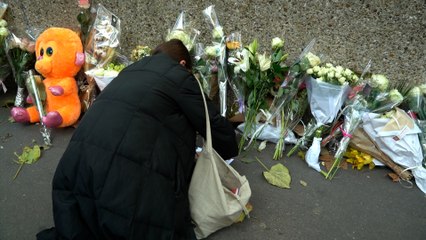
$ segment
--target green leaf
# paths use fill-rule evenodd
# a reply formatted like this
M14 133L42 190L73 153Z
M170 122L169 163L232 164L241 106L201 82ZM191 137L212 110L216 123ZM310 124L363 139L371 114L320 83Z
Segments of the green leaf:
M25 163L26 164L31 164L37 162L41 155L41 148L37 145L36 144L33 148L27 147L29 146L24 147L23 151L21 155L18 155L15 151L15 155L18 157L18 161L14 161L20 164L20 165L18 169L13 178L14 179L16 179L21 170Z
M257 39L254 39L252 43L248 46L248 50L254 55L256 54L258 47L258 43Z
M259 153L260 152L262 151L266 148L267 142L267 140L265 140L261 142L258 148Z
M263 172L263 174L267 181L272 185L282 188L290 188L291 177L289 173L289 171L285 166L280 163L277 164L273 166L272 166L270 170L268 171Z
M41 150L39 146L37 145L36 144L33 148L27 147L29 146L24 147L22 154L20 155L15 154L18 158L18 163L23 164L30 164L34 163L40 158L41 154Z

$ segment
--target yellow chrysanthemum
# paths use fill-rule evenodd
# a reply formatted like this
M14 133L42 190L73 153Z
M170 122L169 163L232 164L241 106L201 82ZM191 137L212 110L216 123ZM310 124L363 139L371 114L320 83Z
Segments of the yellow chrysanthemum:
M358 170L362 170L362 168L366 165L368 165L370 170L374 168L375 164L374 166L373 158L371 155L361 152L352 148L349 148L347 152L346 152L344 156L347 158L346 161L354 166L353 167L353 168L357 168Z

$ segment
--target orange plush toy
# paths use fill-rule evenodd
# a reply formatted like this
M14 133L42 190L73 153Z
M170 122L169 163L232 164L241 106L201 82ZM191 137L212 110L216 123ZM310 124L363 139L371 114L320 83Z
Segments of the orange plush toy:
M43 84L46 90L46 96L45 109L47 114L42 119L43 123L48 127L54 128L59 127L65 127L75 124L79 118L81 110L77 84L74 77L79 71L84 62L84 56L82 44L78 34L69 29L52 27L44 31L36 40L36 54L37 60L35 65L35 69L44 76ZM25 108L16 107L11 109L11 114L16 122L29 122L34 123L40 121L38 112L36 106Z

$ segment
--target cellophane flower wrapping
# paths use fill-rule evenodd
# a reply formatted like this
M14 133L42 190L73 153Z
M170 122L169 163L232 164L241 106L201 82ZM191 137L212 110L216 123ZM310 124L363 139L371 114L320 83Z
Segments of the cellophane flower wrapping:
M210 66L208 65L204 47L204 43L196 43L194 48L193 61L193 70L194 74L198 80L199 80L206 95L211 99L210 92L211 92L210 77L209 77L211 72L210 70Z
M190 23L186 20L186 15L185 11L181 11L172 29L168 31L168 33L166 36L166 41L168 41L172 39L177 39L181 41L185 45L188 50L188 51L192 51L193 48L197 38L200 33L197 29L191 28L191 27Z
M219 104L220 112L222 116L226 117L227 107L227 90L228 80L226 54L226 47L225 36L223 31L223 27L219 23L214 6L215 5L211 5L202 11L203 15L206 21L209 25L211 29L212 33L212 41L211 45L206 47L205 50L208 59L211 63L212 76L214 77L215 72L217 77L217 82L219 93ZM215 83L212 78L211 84L211 88L214 89Z
M92 72L98 71L94 69L98 69L100 71L112 61L116 55L116 53L120 46L121 24L121 20L115 15L101 4L100 3L96 5L96 15L92 24L89 29L88 35L84 44L85 60L84 71L86 74L86 82L80 85L80 91L81 93L80 98L83 106L82 107L83 111L86 111L91 105L98 93L96 87L97 85Z
M374 74L364 82L355 87L352 92L357 92L352 99L348 101L344 110L344 121L338 132L343 135L339 142L337 150L334 156L334 161L332 166L325 178L332 179L339 167L341 161L349 144L351 136L360 125L363 115L369 113L369 112L382 113L389 111L402 103L403 97L397 89L388 90L389 82L385 76L380 74ZM370 67L368 63L367 68Z
M271 124L273 119L280 113L282 105L278 106L275 104L281 104L273 101L271 106L262 103L259 96L264 96L265 99L268 93L268 88L273 88L276 84L276 79L283 80L287 71L287 67L284 63L288 56L284 51L284 41L276 36L271 42L272 55L260 54L257 51L258 45L256 40L252 42L249 46L240 51L235 53L228 61L234 65L234 73L244 72L243 79L245 80L248 97L247 98L247 110L245 113L245 128L244 133L246 137L251 136L249 142L245 148L248 148L254 140L260 136L266 125ZM256 117L260 110L269 113L265 115L266 120L259 128L253 124L251 125L247 122L257 122L257 117ZM245 139L244 134L240 144L240 148L242 148L244 144ZM285 133L279 143L283 143ZM261 81L252 81L257 78L261 78ZM266 106L270 109L273 108L273 111L267 111Z
M373 74L367 81L367 83L363 89L362 94L364 98L367 103L367 105L369 112L379 113L383 113L389 111L394 108L401 104L404 98L401 94L397 89L393 89L389 90L389 80L384 75L380 74Z
M307 91L304 85L303 77L308 69L319 65L321 62L320 58L311 52L316 40L314 38L305 48L293 64L285 72L286 67L281 68L283 59L287 58L280 49L284 46L284 41L278 38L274 38L271 43L272 48L276 50L272 58L274 72L276 73L274 77L279 87L269 110L271 114L269 122L275 118L280 130L280 138L275 147L273 159L277 160L281 158L285 147L284 137L294 128L304 115L308 104L307 97Z
M241 40L241 34L238 32L234 32L227 36L226 40L226 44L228 60L229 65L227 63L228 68L229 84L235 96L235 103L237 111L229 113L230 116L238 114L243 114L246 108L245 104L246 96L245 98L246 93L246 89L244 80L240 73L238 75L238 67L236 74L234 71L234 64L241 64L240 61L244 61L243 57L239 55L242 54L243 46ZM233 109L231 106L231 110Z
M85 72L94 68L101 68L108 64L114 57L117 49L119 48L121 31L121 20L115 15L107 9L101 4L97 4L96 17L93 23L90 28L89 34L84 47L86 62L84 68Z
M340 110L343 104L347 97L350 88L348 84L342 85L336 85L321 81L312 77L308 76L306 80L305 79L308 92L308 99L312 115L313 115L314 124L310 125L312 128L316 129L324 125L331 123L335 118L337 114ZM308 128L307 132L313 132L316 130L309 130Z
M132 63L128 58L121 54L117 52L116 53L112 61L108 64L101 68L95 68L88 71L86 71L86 75L94 78L95 81L100 91L103 91L106 86L113 80L114 80L123 69Z
M326 178L332 179L338 169L346 151L349 145L349 143L355 130L358 128L362 121L362 116L367 112L367 108L366 103L362 95L356 94L346 106L343 111L344 121L340 128L340 132L342 133L343 137L340 139L336 153L334 155L334 161L332 166L327 173Z
M9 30L8 29L6 20L2 19L1 20L1 15L3 15L3 10L5 11L7 7L7 4L0 3L0 86L4 93L6 93L7 89L4 83L4 80L8 77L11 72L11 70L6 54L6 41L9 34Z
M318 135L317 138L321 138L321 128L325 125L333 122L341 108L343 104L346 99L350 89L349 84L337 85L326 82L320 81L316 79L309 76L305 81L307 86L308 94L308 99L312 115L313 115L312 123L308 125L303 136L302 135L301 141L305 141L307 136L312 136L314 132L318 132L314 135ZM312 150L308 149L312 153L308 156L312 159L306 159L306 161L311 163L318 162L320 151L316 151L312 152Z
M417 125L420 129L422 133L419 133L419 140L422 148L423 160L423 167L426 167L426 84L421 84L420 86L415 86L410 90L405 98L410 112L410 116L414 119Z
M33 102L36 107L39 114L41 128L40 130L45 145L51 145L51 130L45 126L42 120L45 115L46 115L45 106L46 93L44 85L42 82L42 76L38 75L35 75L33 69L28 71L24 72L25 80L25 84L28 91L29 95Z
M0 19L3 19L3 17L8 7L8 4L3 2L0 2Z
M406 112L396 107L395 110L382 114L372 113L364 114L363 119L363 128L370 138L376 143L380 150L390 157L394 162L412 171L414 178L419 189L426 193L426 169L422 166L423 156L419 154L422 150L418 135L421 131L414 121Z
M34 68L35 62L35 42L30 39L26 37L17 37L14 33L10 33L7 38L5 44L5 48L6 56L8 60L14 78L17 85L17 92L14 105L18 107L23 107L25 103L25 96L24 92L25 88L25 74L24 72Z

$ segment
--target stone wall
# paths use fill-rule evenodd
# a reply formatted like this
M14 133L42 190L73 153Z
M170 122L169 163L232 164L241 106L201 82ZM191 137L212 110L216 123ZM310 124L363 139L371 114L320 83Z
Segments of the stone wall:
M180 11L186 10L193 26L201 31L201 42L210 43L210 33L201 11L211 4L214 4L220 23L224 27L225 33L240 31L245 45L258 38L262 49L269 49L271 39L277 36L286 40L286 47L291 59L296 57L304 46L315 37L317 41L313 52L324 56L327 61L360 71L370 58L373 64L371 68L372 72L385 74L392 82L426 82L426 1L422 0L309 0L234 0L218 1L194 0L190 1L176 0L98 0L94 3L100 3L113 12L122 20L122 30L121 45L123 54L128 55L133 47L139 44L154 46L162 41L168 29L172 27ZM30 25L42 29L52 26L78 28L76 17L78 13L77 0L2 0L10 5L5 18L16 32L22 32L27 18Z

